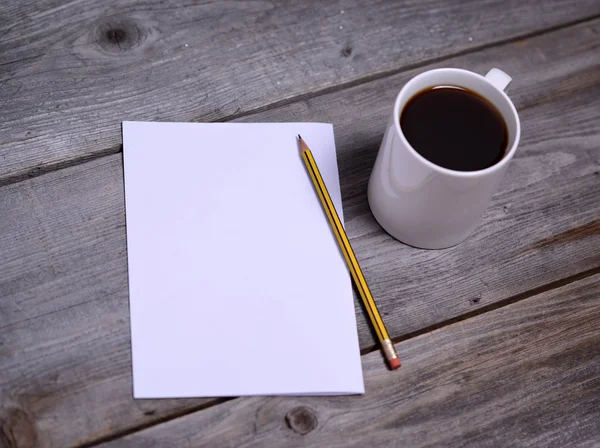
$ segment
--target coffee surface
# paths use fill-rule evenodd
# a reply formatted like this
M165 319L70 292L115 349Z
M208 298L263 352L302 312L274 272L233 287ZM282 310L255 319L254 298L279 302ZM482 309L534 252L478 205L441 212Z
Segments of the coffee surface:
M475 93L461 88L449 87L436 87L418 93L410 99L401 112L400 121L401 129L409 143L420 155L439 166L458 171L473 171L485 169L499 162L505 156L508 140L507 127L501 114L489 101Z

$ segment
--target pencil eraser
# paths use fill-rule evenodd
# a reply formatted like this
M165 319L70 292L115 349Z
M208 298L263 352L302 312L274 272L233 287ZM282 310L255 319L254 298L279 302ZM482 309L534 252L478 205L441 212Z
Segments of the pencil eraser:
M401 367L401 363L399 358L394 358L390 360L389 361L389 365L391 370L395 370Z

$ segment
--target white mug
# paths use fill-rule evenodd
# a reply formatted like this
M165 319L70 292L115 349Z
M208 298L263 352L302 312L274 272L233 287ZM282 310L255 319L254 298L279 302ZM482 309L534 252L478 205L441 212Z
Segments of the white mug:
M430 249L440 249L455 245L465 240L478 224L503 177L505 171L517 148L520 137L520 121L515 107L504 91L511 79L506 73L494 68L484 77L470 71L446 68L427 71L411 79L398 93L368 185L368 200L372 213L383 228L396 239L415 247ZM502 115L508 130L508 144L504 157L493 166L477 171L457 171L441 167L427 160L413 149L403 134L399 121L402 109L415 94L436 86L455 86L462 87L477 93L492 103Z

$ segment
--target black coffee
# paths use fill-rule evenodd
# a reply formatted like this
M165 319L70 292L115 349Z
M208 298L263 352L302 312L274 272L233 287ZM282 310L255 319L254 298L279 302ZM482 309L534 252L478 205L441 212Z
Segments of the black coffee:
M401 114L400 123L403 133L410 144L417 152L430 161L442 167L459 171L473 171L487 168L499 162L504 156L508 141L507 127L500 113L491 103L474 92L456 87L437 87L417 93L405 106Z

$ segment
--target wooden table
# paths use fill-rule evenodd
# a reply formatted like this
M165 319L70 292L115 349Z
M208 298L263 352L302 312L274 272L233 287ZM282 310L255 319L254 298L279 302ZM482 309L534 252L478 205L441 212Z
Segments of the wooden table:
M506 446L525 447L600 446L600 2L596 0L495 1L459 0L244 2L10 0L0 4L0 446L13 448L86 446L117 447L261 447ZM388 372L357 300L356 305L366 390L362 397L265 397L228 399L132 400L124 203L120 125L123 120L200 121L322 121L334 123L347 229L404 364L400 371ZM519 111L523 130L521 145L503 183L475 234L457 247L439 251L418 250L399 243L382 231L368 210L366 184L395 95L410 77L433 67L460 67L482 73L495 66L514 76L509 92Z

